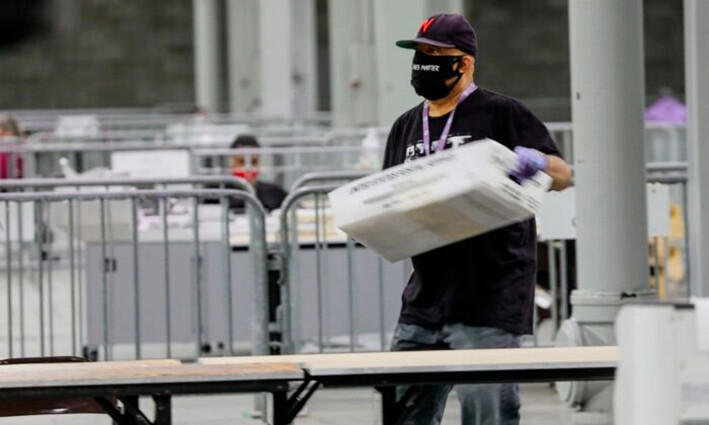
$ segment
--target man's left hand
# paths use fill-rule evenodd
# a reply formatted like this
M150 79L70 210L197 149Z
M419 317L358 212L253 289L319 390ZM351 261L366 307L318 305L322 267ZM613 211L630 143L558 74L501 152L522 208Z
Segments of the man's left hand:
M516 179L520 183L530 178L540 171L544 171L549 167L549 162L546 156L541 152L537 150L520 146L516 146L514 151L517 155L517 167L511 174L512 177Z

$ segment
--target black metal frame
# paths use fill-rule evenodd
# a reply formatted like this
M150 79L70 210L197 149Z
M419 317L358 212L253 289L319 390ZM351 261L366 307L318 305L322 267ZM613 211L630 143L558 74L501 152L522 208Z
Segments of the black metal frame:
M118 409L107 399L103 397L94 398L97 402L113 420L117 425L169 425L172 423L171 394L164 394L162 395L152 395L155 406L155 417L154 421L150 421L144 413L139 409L139 398L136 396L125 397L119 398L123 405L123 412Z
M293 393L289 395L285 392L273 392L273 403L274 407L273 418L273 425L287 425L291 423L306 404L321 384L307 376L304 381L299 385Z
M374 387L381 395L382 425L401 425L415 406L413 385L422 385L480 383L496 383L511 382L515 383L573 381L601 381L614 379L616 366L594 367L518 370L462 371L445 371L435 372L362 374L319 376L308 376L300 388L307 385L310 380L316 384L303 400L284 401L277 406L287 406L288 415L283 417L284 422L274 421L274 425L289 425L319 386L327 388L362 387ZM409 386L401 397L397 397L397 386ZM274 403L274 415L279 410Z
M369 374L371 373L343 375L317 376L310 377L328 388L347 387L371 387L413 385L425 385L453 383L459 384L472 383L522 383L568 381L614 380L616 366L607 366L605 367L592 367L540 369L465 371L454 370L430 372L396 372Z
M401 425L408 416L410 412L415 406L413 401L414 395L414 387L410 385L402 397L397 399L397 387L393 386L381 386L374 388L381 394L382 422L385 425Z
M71 398L84 397L94 399L112 419L117 425L172 425L172 395L240 393L252 393L267 392L273 394L275 401L287 393L292 379L285 379L261 381L255 379L247 381L233 381L199 382L152 384L125 384L52 387L43 388L39 387L17 388L0 390L0 400L32 399L49 397L56 398ZM152 422L139 406L139 396L151 396L155 406L155 418ZM111 402L110 398L117 398L122 402L123 409L118 409L115 404ZM298 408L298 412L307 400L306 398ZM280 425L288 424L290 422L279 422ZM312 395L313 389L308 396Z

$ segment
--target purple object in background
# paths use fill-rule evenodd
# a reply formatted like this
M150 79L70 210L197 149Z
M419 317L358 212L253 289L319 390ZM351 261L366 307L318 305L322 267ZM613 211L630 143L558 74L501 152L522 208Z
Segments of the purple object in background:
M673 124L684 124L686 121L686 108L684 104L669 94L662 96L648 107L646 109L644 115L646 121L663 122Z

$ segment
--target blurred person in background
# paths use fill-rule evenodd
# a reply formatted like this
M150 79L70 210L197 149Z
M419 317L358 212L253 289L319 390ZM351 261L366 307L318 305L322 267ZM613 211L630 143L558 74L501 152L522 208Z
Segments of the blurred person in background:
M9 138L17 138L19 139L24 138L24 133L20 125L10 114L5 114L0 117L0 137Z
M683 125L686 123L687 111L686 107L673 93L671 89L667 87L660 88L659 96L654 102L645 109L644 116L646 121L651 122L660 122L677 125Z
M25 138L24 132L18 122L8 114L0 116L0 179L21 178L23 169L23 157L21 148Z
M231 158L231 174L246 180L254 186L257 197L267 211L271 211L278 208L286 197L287 193L282 187L274 183L266 182L259 180L260 170L260 158L259 154L250 154L248 155L233 155ZM259 148L260 146L257 140L254 136L245 134L237 137L231 145L231 149L242 149L246 148L251 149ZM232 208L243 208L243 201L235 200L232 204Z

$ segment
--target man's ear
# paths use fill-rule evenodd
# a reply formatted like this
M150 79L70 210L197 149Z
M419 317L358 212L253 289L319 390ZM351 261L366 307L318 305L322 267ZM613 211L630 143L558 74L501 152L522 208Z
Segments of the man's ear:
M459 67L462 71L466 73L473 69L474 69L475 61L473 57L468 55L465 55L461 60L461 67Z

